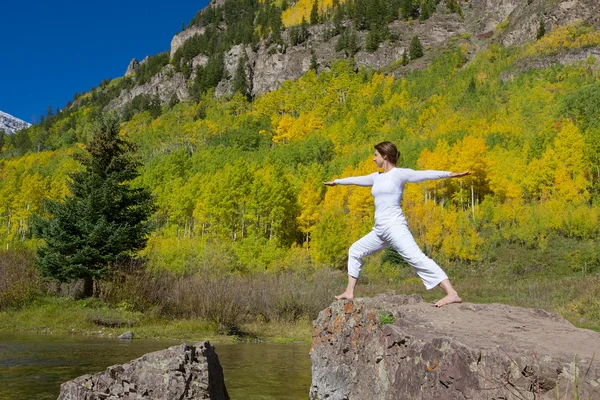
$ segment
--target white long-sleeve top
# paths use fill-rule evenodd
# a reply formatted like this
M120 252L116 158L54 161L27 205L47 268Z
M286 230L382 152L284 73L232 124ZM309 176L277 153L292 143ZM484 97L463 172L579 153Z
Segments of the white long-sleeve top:
M417 171L405 168L394 168L386 173L381 173L377 172L369 175L339 179L334 180L335 185L347 185L372 186L371 194L374 198L375 208L375 224L374 229L384 229L395 223L407 223L401 208L401 200L405 183L416 183L428 180L433 180L446 178L450 177L451 172L430 170Z

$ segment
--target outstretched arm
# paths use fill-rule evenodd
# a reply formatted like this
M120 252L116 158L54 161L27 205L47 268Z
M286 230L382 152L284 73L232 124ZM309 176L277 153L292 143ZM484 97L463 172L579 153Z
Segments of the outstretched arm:
M371 186L373 185L375 176L379 173L374 173L366 176L350 177L341 179L337 179L327 182L323 182L323 184L328 186L343 185Z
M412 183L416 183L421 182L427 180L434 180L448 178L454 178L466 176L472 173L469 171L459 173L455 173L446 171L424 170L422 171L408 170L403 170L405 173L405 177L406 181Z

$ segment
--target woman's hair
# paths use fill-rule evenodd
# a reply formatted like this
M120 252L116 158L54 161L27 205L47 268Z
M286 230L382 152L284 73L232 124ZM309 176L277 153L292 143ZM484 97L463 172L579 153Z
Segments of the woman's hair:
M374 146L374 147L386 160L395 165L396 165L398 160L399 154L397 147L392 143L388 141L384 141Z

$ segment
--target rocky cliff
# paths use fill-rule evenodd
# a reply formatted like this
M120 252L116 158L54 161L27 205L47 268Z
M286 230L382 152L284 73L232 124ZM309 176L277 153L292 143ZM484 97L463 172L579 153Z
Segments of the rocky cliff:
M228 400L229 398L225 387L222 368L214 349L208 341L193 346L185 345L175 346L168 349L147 354L140 358L123 365L110 366L106 371L91 375L84 375L61 385L61 392L58 400L132 399L175 400L195 399Z
M21 120L1 111L0 112L0 130L4 130L4 132L10 134L22 129L29 127L31 124Z
M349 400L356 399L442 399L449 400L470 399L537 400L563 398L600 399L600 333L576 328L559 316L540 310L527 309L497 304L479 305L466 303L439 308L425 302L418 296L400 296L385 294L374 298L356 299L352 301L337 301L320 313L314 322L313 341L311 352L312 374L311 399Z
M564 25L579 19L600 27L600 3L596 0L473 0L461 2L462 14L448 12L444 1L440 2L435 13L427 20L395 21L388 26L394 40L381 43L375 52L365 51L366 31L358 32L357 39L359 50L353 57L357 67L365 66L377 69L391 65L401 58L413 36L418 36L427 50L424 61L405 67L395 66L396 73L401 75L406 69L421 68L427 65L427 59L439 49L448 45L451 38L465 34L473 40L476 49L482 49L491 41L507 46L521 44L535 39L540 22L544 22L547 32L557 25ZM219 84L216 90L218 96L231 92L231 80L234 75L238 60L243 50L248 56L247 77L252 96L276 89L285 81L297 79L309 70L314 52L318 70L327 70L335 60L349 56L344 51L336 52L337 36L329 37L333 22L309 27L308 40L300 45L290 45L290 28L283 31L282 38L285 45L273 46L264 41L254 46L238 45L223 53L227 75ZM111 101L105 109L119 109L138 95L158 95L162 102L167 102L174 95L181 99L189 98L188 86L194 75L187 79L180 73L174 71L172 66L167 65L160 73L154 76L150 82L132 89L122 91L119 97ZM172 38L170 51L171 57L190 37L204 34L204 27L192 26ZM207 63L208 57L200 54L193 59L193 68ZM136 62L131 62L127 74L133 73ZM209 7L223 2L212 1Z

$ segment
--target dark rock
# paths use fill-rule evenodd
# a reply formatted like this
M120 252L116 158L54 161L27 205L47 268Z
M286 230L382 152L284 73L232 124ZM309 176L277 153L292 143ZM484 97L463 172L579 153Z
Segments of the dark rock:
M133 340L134 336L133 332L129 331L126 332L118 336L118 339L129 340Z
M225 387L222 368L213 347L208 341L191 346L185 344L147 354L126 364L111 366L104 372L91 375L84 375L61 385L61 391L58 400L66 400L137 399L169 400L176 399L186 400L197 399L224 400L230 399Z
M136 58L133 58L130 62L126 71L125 76L126 77L131 75L135 73L136 69L138 68L140 64Z
M387 294L373 298L357 299L351 301L337 301L320 313L314 324L311 358L313 374L310 399L443 399L447 400L482 399L556 399L557 386L560 398L573 398L576 390L580 398L600 399L600 362L594 356L600 354L600 333L576 328L559 316L548 312L496 304L476 305L467 303L437 308L415 296L398 296ZM384 325L381 321L394 321ZM576 381L579 388L573 389Z

